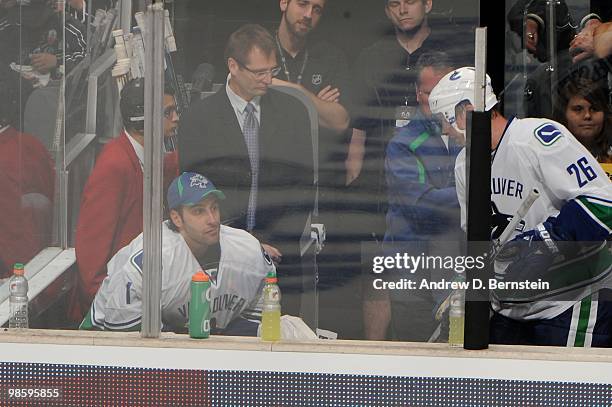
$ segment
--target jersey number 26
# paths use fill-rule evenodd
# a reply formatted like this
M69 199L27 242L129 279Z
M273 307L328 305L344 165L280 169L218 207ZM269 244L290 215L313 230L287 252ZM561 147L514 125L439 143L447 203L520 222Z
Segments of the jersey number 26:
M576 162L578 163L573 163L569 166L566 169L569 174L573 174L576 176L579 187L581 188L591 181L597 177L597 175L591 166L588 165L588 161L586 157L582 157ZM586 178L584 180L583 176Z

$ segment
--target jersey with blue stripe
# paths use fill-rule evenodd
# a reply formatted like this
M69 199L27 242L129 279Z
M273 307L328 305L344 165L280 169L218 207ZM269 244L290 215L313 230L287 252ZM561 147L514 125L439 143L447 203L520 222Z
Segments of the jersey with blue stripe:
M257 240L246 231L222 225L220 231L220 256L218 264L214 263L214 268L204 270L211 278L211 293L210 297L211 323L219 333L233 321L239 318L256 320L261 318L262 294L265 276L270 272L275 272L275 267ZM126 330L135 329L140 326L142 311L142 281L143 235L139 234L130 244L119 251L108 263L108 274L97 293L91 308L81 327L111 330ZM162 330L184 331L188 322L191 276L203 267L194 256L180 233L174 232L164 223L162 227L162 287L161 298Z
M565 236L570 236L576 241L585 242L594 241L605 242L612 234L612 184L599 164L584 146L562 125L551 120L530 118L524 119L510 119L492 158L491 181L491 197L496 219L503 223L511 218L532 189L538 190L540 196L526 214L513 236L535 228L550 217L555 217ZM494 299L492 308L508 317L519 319L548 319L560 314L573 305L573 301L554 301L554 297L549 296L548 300L521 304L501 304ZM455 170L457 190L461 208L462 228L466 226L465 153L464 149L458 157ZM605 265L597 279L597 287L576 289L571 295L578 301L599 287L609 286L612 272L611 267ZM506 225L492 225L501 232Z

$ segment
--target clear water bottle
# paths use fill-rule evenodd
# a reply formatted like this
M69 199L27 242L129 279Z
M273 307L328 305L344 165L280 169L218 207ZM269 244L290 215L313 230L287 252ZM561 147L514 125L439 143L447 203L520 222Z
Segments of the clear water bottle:
M463 290L457 290L450 296L449 317L449 342L450 346L458 347L462 347L464 342L464 333L465 313L464 309L465 299L465 295Z
M24 265L20 263L16 263L14 266L13 275L9 281L9 328L28 328L28 282L24 275Z
M263 291L263 306L262 315L261 338L265 341L277 341L281 339L280 319L281 313L281 293L277 283L277 278L275 274L269 273L265 280L265 285Z

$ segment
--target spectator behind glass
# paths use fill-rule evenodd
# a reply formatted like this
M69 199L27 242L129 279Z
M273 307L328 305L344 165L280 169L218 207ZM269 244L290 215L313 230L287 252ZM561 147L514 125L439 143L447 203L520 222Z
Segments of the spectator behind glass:
M0 78L0 150L0 278L8 277L15 262L27 263L41 250L49 244L50 237L54 191L54 172L52 160L44 146L33 136L20 132L14 127L18 116L18 95L16 83Z
M518 0L511 9L508 14L507 19L511 30L518 34L522 38L526 35L524 40L525 46L529 52L533 54L540 62L544 62L548 60L546 15L547 11L546 6L547 0ZM576 33L574 29L575 25L564 0L561 1L556 8L556 17L557 53L568 49L570 42Z
M98 157L94 168L84 188L77 227L75 248L78 271L76 286L71 299L70 319L79 323L87 311L99 287L107 273L106 264L116 252L128 244L142 232L143 208L144 121L144 80L140 78L131 81L122 89L120 105L124 125L124 129L119 136L108 143ZM167 87L164 92L164 140L170 139L174 134L178 124L178 116L172 88ZM175 151L166 155L164 161L164 189L177 174L178 159Z
M606 91L596 83L587 79L579 78L574 81L569 81L560 91L560 107L557 114L559 121L565 125L571 132L591 153L600 163L612 163L612 112L607 102Z

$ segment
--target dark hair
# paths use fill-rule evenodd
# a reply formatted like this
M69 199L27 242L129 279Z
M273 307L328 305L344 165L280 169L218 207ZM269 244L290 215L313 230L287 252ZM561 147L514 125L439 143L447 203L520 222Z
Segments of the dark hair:
M567 82L560 88L558 102L555 111L555 119L567 127L568 125L566 114L567 107L572 97L581 97L585 99L596 109L604 113L604 121L601 133L596 138L590 150L594 157L603 160L608 156L608 152L612 144L612 110L609 105L607 92L599 83L583 77L579 77Z
M435 72L446 74L454 69L454 65L451 60L447 53L440 51L430 51L422 54L418 59L416 65L417 72L420 73L423 69L427 67L431 67Z
M170 230L174 232L179 233L179 229L178 228L169 215L168 218L167 225ZM172 210L176 211L182 219L183 213L183 206L179 206L178 208L168 210L170 214Z
M248 55L254 47L261 50L264 54L269 55L276 52L276 47L275 42L271 34L262 26L255 24L246 24L231 34L226 45L224 56L226 61L230 57L243 64L246 64Z
M124 127L129 130L135 130L140 132L144 131L144 119L138 120L137 118L144 116L144 78L136 78L128 82L123 88L120 95L120 109ZM175 91L171 84L165 81L164 86L164 94L175 96Z

